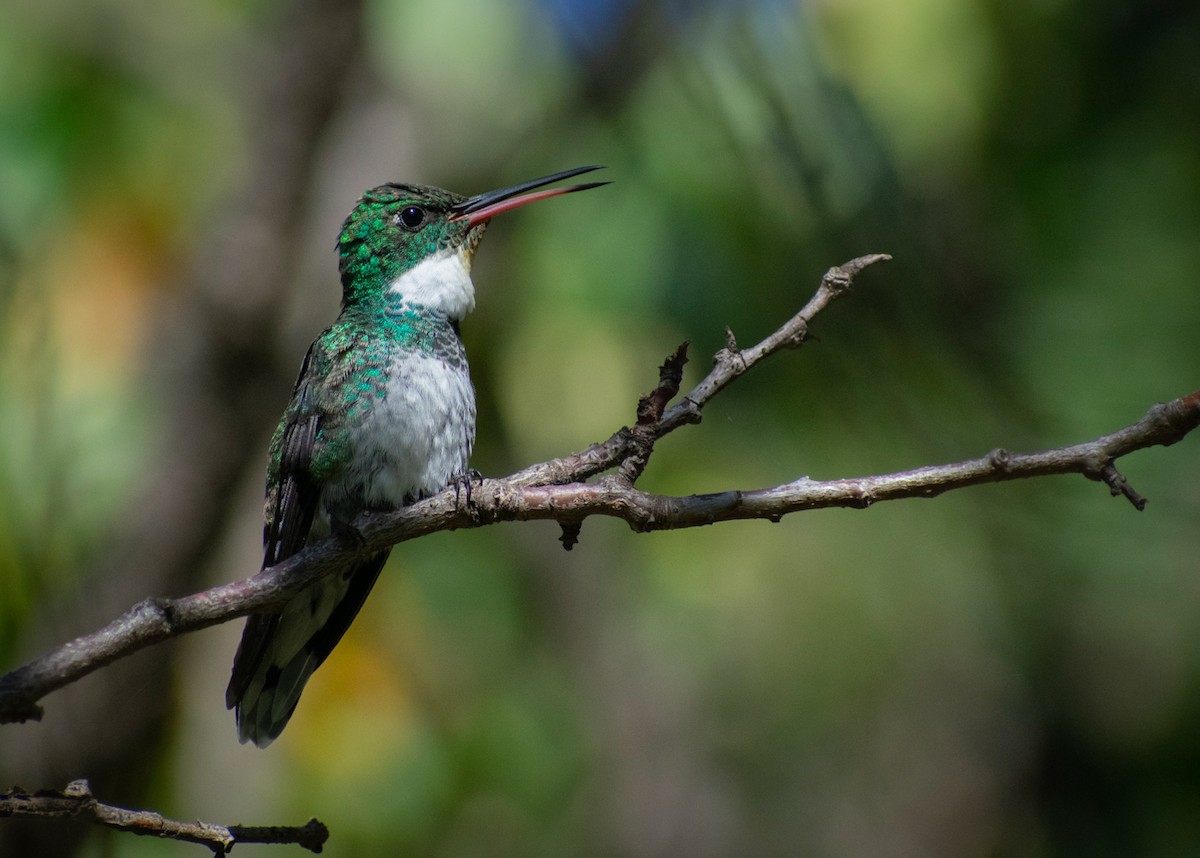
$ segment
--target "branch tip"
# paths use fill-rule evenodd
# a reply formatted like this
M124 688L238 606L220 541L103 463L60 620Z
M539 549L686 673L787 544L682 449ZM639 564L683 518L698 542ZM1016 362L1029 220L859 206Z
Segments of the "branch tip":
M1125 496L1139 512L1144 510L1148 500L1132 488L1124 476L1116 469L1114 464L1110 461L1099 471L1099 479L1108 485L1112 497Z
M854 277L866 268L881 261L889 261L892 257L888 254L870 254L855 258L840 265L830 268L822 279L822 288L831 291L836 295L846 292L851 288Z
M291 842L314 853L320 853L329 836L329 829L317 819L312 818L305 825L297 827L260 827L235 825L227 827L237 842L267 844L280 842L280 832L286 832L291 839L281 842Z
M892 255L884 253L862 255L843 264L840 267L852 276L877 263L892 260Z
M685 341L659 366L659 380L657 386L650 392L639 398L637 413L637 424L642 427L659 422L668 403L679 393L682 382L683 369L688 361L689 342Z
M571 522L560 522L561 534L559 539L565 551L571 551L574 546L578 544L582 525L582 521L575 521Z

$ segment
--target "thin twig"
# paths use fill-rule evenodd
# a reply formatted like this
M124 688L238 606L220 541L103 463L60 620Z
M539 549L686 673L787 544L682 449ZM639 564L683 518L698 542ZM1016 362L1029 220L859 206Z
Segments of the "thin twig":
M130 833L205 845L217 856L226 856L236 843L297 844L314 853L320 853L328 837L328 828L314 818L302 826L277 826L267 827L225 826L201 822L187 822L168 819L155 812L132 810L103 803L94 797L86 780L75 780L64 791L42 790L30 793L15 787L7 793L0 793L0 817L16 817L49 819L70 818L83 820Z
M702 411L709 401L730 383L762 360L785 348L798 348L807 337L809 322L833 301L850 291L856 276L869 266L892 259L888 254L872 254L859 257L827 271L817 291L803 308L776 331L750 349L737 351L732 332L727 329L727 346L715 355L711 372L676 404L666 411L656 427L655 437L660 438L683 425L700 422ZM629 453L633 442L630 429L624 427L602 443L594 444L582 451L525 468L509 476L507 480L516 485L538 485L559 484L584 480L617 466Z

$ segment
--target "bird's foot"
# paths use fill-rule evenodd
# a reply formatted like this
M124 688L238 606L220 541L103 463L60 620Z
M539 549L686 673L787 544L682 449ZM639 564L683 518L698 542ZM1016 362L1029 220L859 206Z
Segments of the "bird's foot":
M475 486L482 486L483 478L479 471L473 468L463 473L452 476L449 481L449 485L453 486L455 491L456 503L465 503L468 508L473 509L472 491Z

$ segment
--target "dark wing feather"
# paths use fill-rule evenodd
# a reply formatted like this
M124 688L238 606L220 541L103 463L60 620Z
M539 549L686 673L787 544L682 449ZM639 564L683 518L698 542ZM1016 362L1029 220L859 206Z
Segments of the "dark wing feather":
M268 509L264 526L264 556L262 568L268 568L295 554L305 546L317 509L321 489L311 477L309 470L320 424L320 415L310 409L307 385L308 370L318 343L313 342L303 360L288 411L289 422L283 427L277 483L268 489ZM279 613L249 615L235 658L231 677L226 694L227 708L233 708L240 701L262 658L264 650L279 621Z
M311 476L309 470L320 421L318 414L312 414L301 421L288 424L284 431L280 467L280 480L274 500L275 507L264 526L264 569L294 555L305 546L315 515L321 490Z

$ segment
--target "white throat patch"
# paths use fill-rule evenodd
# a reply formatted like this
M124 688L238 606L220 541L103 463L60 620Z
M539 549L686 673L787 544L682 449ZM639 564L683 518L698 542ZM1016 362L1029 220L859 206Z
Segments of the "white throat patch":
M427 258L392 281L388 292L401 296L409 302L445 312L450 318L461 319L475 308L475 294L469 271L470 266L464 253L458 250L449 250Z

